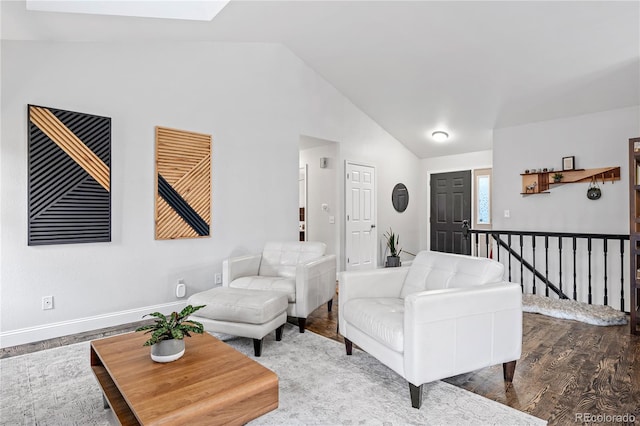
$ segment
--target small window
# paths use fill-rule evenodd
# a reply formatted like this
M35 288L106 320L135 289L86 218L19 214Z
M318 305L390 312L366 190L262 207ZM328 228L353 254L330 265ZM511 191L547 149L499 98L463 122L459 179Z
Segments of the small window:
M490 207L490 175L479 175L477 178L477 212L476 223L479 225L489 225L491 216Z

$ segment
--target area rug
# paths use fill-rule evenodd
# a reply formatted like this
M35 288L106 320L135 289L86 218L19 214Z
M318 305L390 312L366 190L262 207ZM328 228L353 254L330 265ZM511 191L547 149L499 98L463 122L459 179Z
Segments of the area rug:
M627 324L627 315L609 306L593 305L568 299L560 299L530 294L524 294L522 300L524 312L537 313L557 318L574 320L594 325L604 326L619 325Z
M426 385L423 406L419 411L411 407L407 382L364 352L354 349L354 355L346 357L343 345L308 331L301 335L295 327L287 324L282 341L278 342L271 335L265 339L262 356L258 358L253 357L253 346L250 339L218 335L229 344L274 371L279 376L279 408L251 422L251 425L351 425L359 424L400 425L406 424L453 425L545 425L544 421L506 406L440 381ZM108 425L112 420L110 410L103 410L101 393L89 365L89 348L87 342L0 360L0 423L4 425Z

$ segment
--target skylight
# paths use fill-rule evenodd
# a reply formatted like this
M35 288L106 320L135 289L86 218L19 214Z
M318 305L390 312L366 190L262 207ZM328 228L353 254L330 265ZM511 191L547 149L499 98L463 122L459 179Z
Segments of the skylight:
M75 13L155 18L193 20L210 21L226 6L229 0L169 1L145 0L126 1L120 0L71 0L63 1L41 0L26 0L26 9L32 11Z

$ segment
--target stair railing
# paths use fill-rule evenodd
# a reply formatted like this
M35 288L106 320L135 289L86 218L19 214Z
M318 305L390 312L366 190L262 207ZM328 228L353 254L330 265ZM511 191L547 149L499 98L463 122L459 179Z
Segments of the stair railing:
M629 235L619 234L575 233L526 231L485 230L471 229L467 221L463 221L463 232L465 243L471 245L473 255L491 257L505 265L505 280L519 282L524 293L538 294L544 285L544 296L549 297L552 291L558 298L578 300L593 304L609 305L611 295L619 293L619 310L628 312L628 298L624 296L628 291L629 257L624 255L628 248ZM619 247L617 255L609 252L612 242ZM557 257L549 258L553 251L557 251Z

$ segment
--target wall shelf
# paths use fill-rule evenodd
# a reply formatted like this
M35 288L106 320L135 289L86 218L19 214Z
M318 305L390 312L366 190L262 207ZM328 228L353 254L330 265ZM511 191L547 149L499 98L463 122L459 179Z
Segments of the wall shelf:
M569 183L590 182L594 179L600 184L610 181L620 180L620 166L615 167L607 167L588 169L580 169L565 171L558 171L531 173L521 174L522 178L522 190L521 195L531 195L548 193L553 187ZM561 173L564 177L558 182L553 182L553 175L557 173Z

